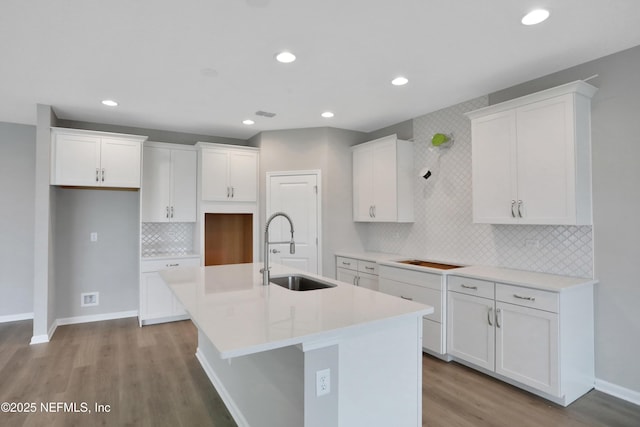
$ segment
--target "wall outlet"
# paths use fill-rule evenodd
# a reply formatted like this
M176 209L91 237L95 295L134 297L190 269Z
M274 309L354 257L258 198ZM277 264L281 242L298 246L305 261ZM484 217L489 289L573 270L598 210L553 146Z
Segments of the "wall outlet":
M316 396L321 396L326 395L330 393L330 370L329 368L322 370L316 372Z
M100 305L99 304L99 292L92 292L90 293L81 293L81 307L94 306Z
M98 233L96 232L91 232L90 235L90 241L93 242L97 242L98 238Z

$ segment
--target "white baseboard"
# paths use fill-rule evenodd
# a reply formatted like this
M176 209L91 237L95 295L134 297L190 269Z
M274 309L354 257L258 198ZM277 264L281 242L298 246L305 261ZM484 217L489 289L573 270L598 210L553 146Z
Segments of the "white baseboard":
M249 427L248 423L236 405L226 389L222 384L204 355L200 348L198 347L195 355L209 379L220 396L235 422L240 427Z
M95 315L90 315L80 316L65 318L60 318L56 320L57 326L75 324L118 319L134 317L138 316L138 310L131 310L133 311L128 311L108 313Z
M44 335L36 335L32 336L30 343L30 345L45 343L48 343L49 341L49 336L46 334L42 334Z
M30 313L19 313L17 314L0 316L0 323L5 323L25 320L29 320L34 318L34 313L32 312L28 312Z
M621 399L640 406L640 392L635 391L600 379L595 379L595 389L602 392Z

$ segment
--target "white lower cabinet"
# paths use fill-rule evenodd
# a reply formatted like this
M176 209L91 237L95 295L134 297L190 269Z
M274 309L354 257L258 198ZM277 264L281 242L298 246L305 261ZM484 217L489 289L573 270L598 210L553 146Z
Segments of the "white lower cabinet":
M455 359L562 405L566 406L591 389L594 383L593 360L593 286L587 286L560 293L464 277L450 276L448 280L448 310L447 352Z
M379 288L381 292L433 306L434 312L423 317L423 349L433 355L448 360L446 353L446 307L445 300L446 294L445 290L446 276L433 273L380 265L379 270Z
M358 286L377 291L379 287L378 280L378 267L376 263L372 261L338 256L336 258L336 280L353 284L354 286Z
M159 272L163 270L184 266L200 266L200 257L194 257L192 258L172 258L148 260L142 260L141 265L140 297L139 320L140 326L145 325L187 319L188 315L187 313L161 278Z

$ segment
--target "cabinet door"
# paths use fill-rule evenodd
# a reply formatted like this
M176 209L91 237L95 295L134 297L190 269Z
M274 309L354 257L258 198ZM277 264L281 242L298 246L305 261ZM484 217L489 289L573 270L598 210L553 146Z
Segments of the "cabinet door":
M237 152L231 151L229 154L229 184L231 191L231 195L230 200L244 202L246 201L253 202L257 201L257 170L258 166L257 159L257 152L251 152L239 151Z
M371 146L357 148L353 152L353 215L354 221L373 221L373 208L374 192L373 187L374 183L373 150Z
M543 224L576 224L574 125L572 95L564 95L528 105L517 109L517 164L518 200L522 202L520 207L522 216L520 223Z
M352 270L350 270L343 268L337 268L336 272L337 280L343 282L355 285L357 276L357 272Z
M141 314L142 320L156 319L159 318L170 317L174 315L174 297L170 290L157 272L141 274L142 281L141 286L142 295Z
M472 120L472 155L473 197L473 222L478 223L517 223L517 205L516 142L515 111L509 110Z
M170 219L170 196L169 192L170 184L171 158L171 152L169 149L145 146L143 152L143 164L141 202L141 214L142 222L168 222Z
M228 168L229 166L227 150L217 149L203 149L201 153L202 163L201 178L202 176L202 199L209 201L227 201L230 195L230 189L228 183Z
M197 216L196 212L197 194L196 190L197 186L197 152L185 150L171 150L170 195L170 212L171 220L177 222L195 222Z
M101 144L101 167L102 171L101 182L102 186L110 187L139 188L141 179L141 142L112 138L103 137Z
M558 370L559 358L558 345L559 327L557 314L506 303L496 302L496 372L500 374L555 396L559 396L559 374Z
M398 178L397 173L397 158L396 143L393 139L373 145L373 221L388 222L398 220L398 210L397 187Z
M452 292L448 292L447 327L447 353L483 368L494 371L495 354L494 309L494 301L488 299Z
M52 167L51 184L56 185L99 186L101 177L100 170L100 137L81 135L55 134L54 139L52 158L53 162Z
M378 291L379 285L378 276L372 274L364 273L358 273L358 278L356 282L357 285L368 289Z

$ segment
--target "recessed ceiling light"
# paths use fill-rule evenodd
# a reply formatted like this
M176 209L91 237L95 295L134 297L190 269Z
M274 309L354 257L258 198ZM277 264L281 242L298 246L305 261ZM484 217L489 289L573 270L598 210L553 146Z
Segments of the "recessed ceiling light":
M246 119L241 122L246 125L252 125L256 123L252 120L250 119Z
M521 21L523 25L531 26L529 25L535 25L544 21L549 17L549 11L544 9L537 9L530 12L523 17Z
M107 99L102 101L102 104L106 106L113 107L118 106L118 104L116 101Z
M326 111L321 114L322 117L326 118L330 118L334 117L334 113L330 112L331 111Z
M404 77L400 76L401 77L397 77L391 81L392 84L396 86L400 86L404 85L408 83L408 79Z
M276 56L276 60L282 63L290 63L296 61L296 57L293 53L286 51L283 52L279 53Z

